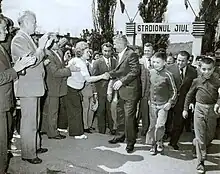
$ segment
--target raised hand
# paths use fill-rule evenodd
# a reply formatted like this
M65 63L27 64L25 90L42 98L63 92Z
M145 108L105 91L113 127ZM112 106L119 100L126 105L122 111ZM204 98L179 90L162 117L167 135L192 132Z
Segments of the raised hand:
M51 46L52 43L55 38L56 37L53 37L52 33L45 33L39 40L39 47L42 49L46 49Z
M16 72L18 72L24 69L25 68L26 68L35 64L36 60L36 57L32 56L31 57L27 56L28 57L25 57L18 59L15 63L13 67L14 68Z
M44 63L44 66L47 66L50 62L50 60L49 59L45 59L43 63Z

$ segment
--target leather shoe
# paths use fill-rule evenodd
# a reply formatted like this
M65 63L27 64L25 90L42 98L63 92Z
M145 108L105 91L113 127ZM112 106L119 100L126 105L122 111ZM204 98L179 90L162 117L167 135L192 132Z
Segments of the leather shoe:
M134 145L127 145L126 149L127 153L132 153L134 150Z
M55 139L59 140L67 138L66 137L66 136L59 134L54 137L47 137L50 139Z
M115 144L121 142L119 143L123 143L125 139L125 137L120 137L122 138L114 138L108 141L110 144Z
M38 164L42 163L42 160L39 158L37 157L33 159L28 159L22 158L23 161L26 161L32 164Z
M169 143L168 145L172 147L173 147L174 150L179 150L179 146L177 145L176 145Z
M46 148L39 148L39 150L38 148L36 152L40 154L43 153L47 152L49 150Z
M92 133L90 129L84 129L84 132L87 133Z

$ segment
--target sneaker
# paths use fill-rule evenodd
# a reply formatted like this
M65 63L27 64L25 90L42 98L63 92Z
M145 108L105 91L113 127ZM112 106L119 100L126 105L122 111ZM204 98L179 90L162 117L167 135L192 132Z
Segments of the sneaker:
M83 134L84 135L76 136L75 135L75 139L87 139L87 136Z
M205 169L204 162L200 162L197 167L197 172L202 174L205 173Z
M158 145L157 147L157 151L160 152L162 152L164 149L163 145Z
M153 145L150 150L150 154L152 155L156 155L157 153L157 146L155 145Z
M56 129L60 132L68 133L68 130L66 129L58 129L60 128Z

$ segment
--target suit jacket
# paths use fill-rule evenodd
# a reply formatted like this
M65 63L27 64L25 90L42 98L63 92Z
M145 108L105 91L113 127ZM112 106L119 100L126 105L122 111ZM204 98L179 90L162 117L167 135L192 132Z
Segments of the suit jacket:
M45 92L45 85L44 80L45 74L43 62L44 53L38 48L36 46L33 40L26 34L22 31L18 31L18 32L12 40L11 49L12 54L12 58L14 62L18 59L22 57L27 55L27 54L35 56L37 59L36 64L26 69L26 71L25 75L23 75L19 76L17 87L17 91L16 93L17 97L36 97L43 96Z
M174 65L167 66L167 69L173 74L176 84L178 92L178 106L182 107L184 104L185 98L191 86L192 82L197 76L197 72L195 68L190 65L187 66L186 69L185 75L183 80L181 80L179 69L177 64L172 64Z
M52 51L48 51L47 56L48 54L47 58L51 61L50 62L46 67L46 79L47 91L47 95L50 96L58 97L63 96L67 94L67 77L71 76L71 72L69 68L65 68L64 63L61 58L61 61L58 56L53 52Z
M141 96L143 99L143 97L147 98L149 97L150 87L150 73L148 69L142 64L141 65L141 77L140 75L141 79L141 90L142 88L141 92Z
M104 58L102 57L99 59L94 61L92 71L92 75L95 76L100 75L106 72L109 72L109 70L108 66L107 66ZM97 94L98 92L98 96L106 96L107 94L107 90L109 81L105 80L101 80L95 83ZM111 58L111 66L110 70L113 70L116 66L116 61L118 61L114 58Z
M127 48L119 63L118 64L115 69L110 72L109 72L111 77L121 81L123 85L122 86L119 90L119 94L122 99L125 100L136 100L139 98L140 84L140 69L139 60L137 55L132 49L128 48Z
M1 74L0 81L0 111L3 112L9 111L12 106L13 108L13 84L12 80L16 78L17 77L17 73L12 69L11 70L11 65L9 56L5 50L3 54L3 52L1 48L0 51L0 70ZM4 48L2 46L3 50Z

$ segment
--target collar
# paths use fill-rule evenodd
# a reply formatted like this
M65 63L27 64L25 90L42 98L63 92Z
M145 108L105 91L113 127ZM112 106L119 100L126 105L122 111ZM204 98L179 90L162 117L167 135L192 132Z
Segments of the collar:
M127 46L124 50L117 54L120 56L121 58L125 52L127 48Z
M159 70L154 69L159 73L162 72L165 68L165 66L164 66Z

